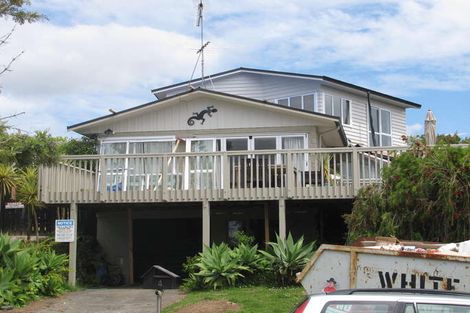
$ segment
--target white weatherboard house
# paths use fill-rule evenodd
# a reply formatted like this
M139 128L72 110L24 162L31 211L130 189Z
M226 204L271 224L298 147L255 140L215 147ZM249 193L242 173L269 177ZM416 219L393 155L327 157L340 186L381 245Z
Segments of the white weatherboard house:
M184 257L193 255L212 242L231 241L236 230L243 230L253 235L261 243L273 239L276 232L283 238L289 232L318 242L339 243L343 241L344 225L341 215L350 212L353 199L360 187L379 182L381 169L399 152L407 149L401 137L406 135L406 108L421 108L418 104L327 77L244 68L239 68L200 79L159 88L152 91L158 100L140 106L70 126L69 130L87 136L99 138L101 145L99 156L65 156L60 164L42 168L40 174L40 199L51 205L77 207L81 216L89 216L96 224L96 236L111 260L121 266L128 282L133 282L151 265L157 264L179 273Z

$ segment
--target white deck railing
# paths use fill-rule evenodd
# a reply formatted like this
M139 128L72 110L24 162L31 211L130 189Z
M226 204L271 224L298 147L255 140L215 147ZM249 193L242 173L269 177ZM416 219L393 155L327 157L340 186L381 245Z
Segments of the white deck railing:
M299 150L276 150L200 153L149 154L119 155L99 155L65 156L59 164L40 168L40 199L47 203L135 202L170 202L190 201L251 200L300 199L353 198L360 187L375 183L380 183L382 170L398 154L408 148L404 147L380 147L378 148L334 148Z

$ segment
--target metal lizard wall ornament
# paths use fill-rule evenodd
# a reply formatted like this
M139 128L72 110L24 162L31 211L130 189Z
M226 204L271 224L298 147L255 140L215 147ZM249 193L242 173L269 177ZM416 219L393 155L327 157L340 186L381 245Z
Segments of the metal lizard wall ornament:
M204 124L205 120L204 116L207 114L210 117L212 117L212 113L216 113L217 111L217 109L212 106L208 106L207 108L199 112L193 112L193 116L191 117L187 120L187 124L190 126L192 126L195 124L195 120L200 120L202 125Z

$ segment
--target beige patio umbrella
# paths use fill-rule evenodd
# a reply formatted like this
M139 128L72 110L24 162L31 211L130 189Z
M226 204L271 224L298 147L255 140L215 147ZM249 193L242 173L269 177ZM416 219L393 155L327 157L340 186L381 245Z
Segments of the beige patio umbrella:
M430 146L436 144L436 119L434 116L433 112L429 109L426 116L425 121L424 131L425 141L426 145Z

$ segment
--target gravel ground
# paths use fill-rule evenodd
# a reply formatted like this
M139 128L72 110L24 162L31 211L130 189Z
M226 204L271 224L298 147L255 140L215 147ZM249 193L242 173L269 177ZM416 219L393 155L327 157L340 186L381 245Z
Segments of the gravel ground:
M1 312L16 313L112 313L154 313L156 310L156 297L153 289L115 288L117 289L89 289L75 292L71 292L57 298L48 298L37 301L23 308ZM165 290L163 297L163 307L171 304L184 298L184 294L178 290Z

